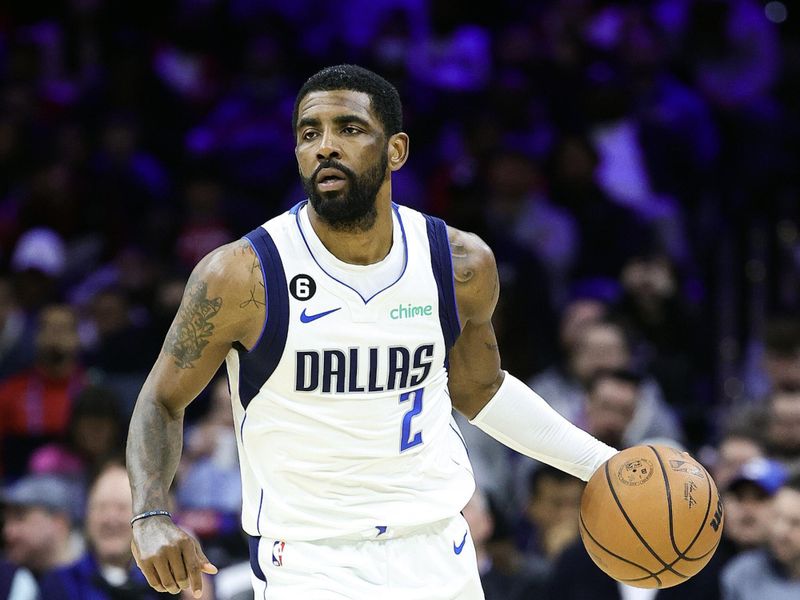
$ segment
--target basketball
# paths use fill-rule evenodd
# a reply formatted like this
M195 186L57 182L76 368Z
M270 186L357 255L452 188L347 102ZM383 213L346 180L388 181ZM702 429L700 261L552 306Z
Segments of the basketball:
M639 445L623 450L604 463L592 476L583 492L580 512L579 531L587 552L598 567L615 580L640 588L666 588L680 584L700 571L711 559L719 543L723 525L723 507L715 483L702 465L685 452L666 446Z

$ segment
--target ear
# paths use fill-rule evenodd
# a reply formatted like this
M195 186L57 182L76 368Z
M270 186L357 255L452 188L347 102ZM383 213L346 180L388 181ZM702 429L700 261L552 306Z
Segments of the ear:
M397 171L404 165L408 157L409 151L409 138L407 134L402 132L393 135L389 138L387 146L388 158L388 163L391 171Z

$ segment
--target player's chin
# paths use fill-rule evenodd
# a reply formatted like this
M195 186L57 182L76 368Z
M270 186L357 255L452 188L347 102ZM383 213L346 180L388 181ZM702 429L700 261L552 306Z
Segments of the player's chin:
M321 190L318 185L315 190L316 194L318 198L324 201L334 202L335 201L340 201L346 197L347 186L345 185L339 189L331 190Z

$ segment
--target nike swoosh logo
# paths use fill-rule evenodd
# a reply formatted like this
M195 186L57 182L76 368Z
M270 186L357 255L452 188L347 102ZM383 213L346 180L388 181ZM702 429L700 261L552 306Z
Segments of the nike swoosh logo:
M307 314L304 308L300 316L300 321L303 323L307 323L311 322L328 315L341 309L341 306L333 309L319 313L313 314Z
M455 542L453 542L453 548L454 552L456 555L460 555L465 545L466 537L467 537L467 533L465 530L464 536L460 544L458 545L457 546Z

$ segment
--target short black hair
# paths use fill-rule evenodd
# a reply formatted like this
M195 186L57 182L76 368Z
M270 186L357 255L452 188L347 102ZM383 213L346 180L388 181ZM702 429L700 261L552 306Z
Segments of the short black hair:
M627 383L638 389L640 388L644 378L643 374L633 369L626 369L602 369L592 376L586 385L586 392L592 392L602 380L610 379Z
M575 476L550 465L543 463L532 471L528 477L528 491L531 496L537 495L540 490L540 485L543 480L548 479L559 483L570 482L576 480Z
M314 91L349 90L367 94L371 100L371 107L380 121L387 137L402 131L402 107L398 91L392 84L378 74L357 65L349 64L342 64L324 68L310 77L303 85L297 95L293 109L292 122L292 131L296 130L298 119L299 104L305 96Z

